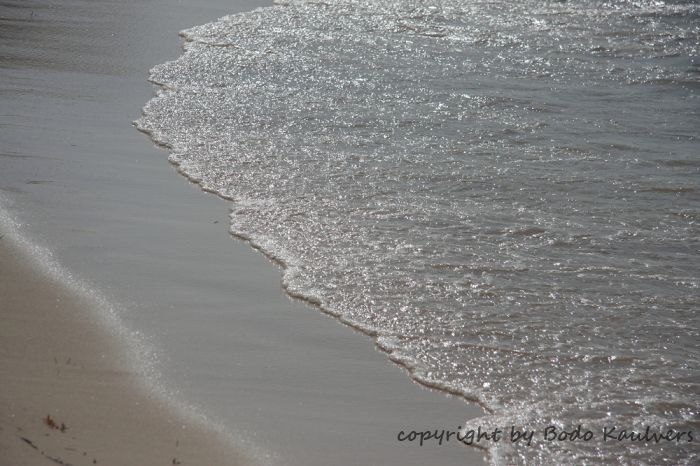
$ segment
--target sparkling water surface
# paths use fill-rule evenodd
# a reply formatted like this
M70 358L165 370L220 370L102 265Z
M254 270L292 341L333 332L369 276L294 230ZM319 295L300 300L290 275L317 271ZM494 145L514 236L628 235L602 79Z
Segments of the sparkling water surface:
M295 1L228 17L184 31L186 53L177 60L154 67L151 79L161 86L136 125L171 150L171 161L205 189L232 200L231 230L284 264L284 288L372 335L392 359L406 366L417 380L479 401L491 414L467 424L538 429L533 445L492 443L490 460L496 464L698 464L698 441L602 441L603 427L700 432L698 315L700 271L700 115L700 5L690 1L402 1ZM538 433L549 424L568 431L580 424L597 436L590 442L545 442Z

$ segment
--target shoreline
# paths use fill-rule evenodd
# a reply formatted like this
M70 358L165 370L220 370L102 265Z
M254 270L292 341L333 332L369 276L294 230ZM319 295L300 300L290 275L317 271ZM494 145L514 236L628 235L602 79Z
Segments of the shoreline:
M482 414L478 406L420 386L359 332L304 303L289 298L280 285L280 271L247 243L230 238L226 203L184 180L166 160L165 153L130 125L154 92L147 80L147 69L182 53L176 31L266 3L252 0L231 4L218 0L169 8L164 2L124 9L117 1L89 6L78 0L32 1L36 31L21 21L4 46L9 52L0 72L8 78L3 86L7 110L2 124L8 130L0 141L0 158L7 169L0 171L0 188L11 200L10 213L24 223L29 236L49 248L63 268L78 277L86 277L110 302L119 303L119 317L130 328L137 329L158 352L157 369L166 385L213 422L224 424L232 438L239 439L257 460L293 465L321 465L333 458L335 464L484 464L483 451L462 447L422 448L397 443L394 435L404 428L452 427ZM95 342L122 354L131 350L83 305L79 323L95 334ZM12 281L18 278L29 257L2 252L0 260ZM39 430L46 415L73 430L77 424L56 414L37 412L24 417ZM142 374L130 374L128 387L149 399L159 398L145 387ZM34 290L60 293L33 271ZM22 368L10 366L1 369L19 377ZM105 441L106 432L93 432L96 443ZM154 414L148 422L172 422ZM25 292L19 299L31 303L32 292ZM43 386L36 397L46 396L51 387ZM215 432L210 424L195 428ZM36 362L29 370L48 366Z
M71 464L254 464L219 435L147 388L118 340L101 324L95 302L58 280L54 271L41 270L38 257L29 259L21 247L11 243L10 233L4 232L0 248L0 294L3 298L0 314L4 324L0 330L0 371L3 375L3 389L0 395L0 448L3 452L2 464L23 465L46 463Z
M235 241L243 243L261 254L280 271L281 279L281 287L289 298L314 309L320 313L333 319L360 335L371 339L376 349L407 374L413 382L429 390L433 390L462 400L467 403L476 405L486 413L492 412L476 398L471 398L463 393L444 385L437 384L419 377L411 367L405 361L393 355L391 350L381 345L375 332L343 317L343 316L324 307L311 297L291 291L285 284L284 275L289 266L282 257L276 256L273 252L266 249L252 238L243 233L231 229L227 232ZM148 128L142 125L139 118L132 123L136 130L146 136L153 145L168 154L168 161L179 175L202 192L209 194L232 205L229 209L229 218L235 208L235 199L211 189L202 184L201 180L191 177L181 166L179 162L169 158L175 149L167 142L161 140ZM155 91L151 99L156 99L160 93L165 93L169 91L168 86L149 77L148 81L153 85ZM181 41L181 50L182 54L186 53L186 43L193 41L182 30L179 34ZM486 448L476 447L484 451L489 452ZM218 21L214 18L211 23Z

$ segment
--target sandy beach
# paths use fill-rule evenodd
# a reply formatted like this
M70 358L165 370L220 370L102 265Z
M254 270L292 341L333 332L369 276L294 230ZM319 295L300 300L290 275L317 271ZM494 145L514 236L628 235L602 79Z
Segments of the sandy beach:
M304 303L290 299L281 288L279 267L227 232L230 204L185 181L166 160L167 154L131 126L154 89L147 81L149 67L177 57L182 47L177 31L228 14L269 4L264 1L101 2L32 0L3 2L0 6L0 91L0 207L19 224L18 232L33 242L13 241L11 232L0 232L0 341L0 465L71 464L285 464L484 465L483 452L455 444L439 446L397 443L399 430L454 429L483 412L478 406L416 384L366 337ZM151 383L139 368L139 352L101 317L107 310L71 289L69 280L50 274L22 243L45 246L66 273L97 291L115 307L119 322L153 347L159 383Z
M252 464L222 438L195 419L190 419L147 390L138 373L134 371L124 350L100 324L91 303L40 271L23 253L8 245L7 237L0 250L0 294L3 298L0 314L3 324L0 330L1 350L0 371L3 375L3 388L0 392L0 439L1 463L8 465L70 464Z

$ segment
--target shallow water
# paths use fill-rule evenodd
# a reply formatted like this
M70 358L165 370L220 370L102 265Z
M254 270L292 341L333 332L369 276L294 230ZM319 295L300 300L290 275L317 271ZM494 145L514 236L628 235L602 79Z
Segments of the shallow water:
M373 335L394 360L409 368L417 380L479 401L493 414L472 424L538 430L532 445L490 442L494 464L695 464L700 452L696 441L603 441L603 428L698 431L698 316L700 186L698 148L700 69L700 7L692 2L536 2L396 1L392 2L332 1L323 3L294 2L232 16L185 31L186 52L180 59L153 68L151 79L163 87L147 105L137 126L172 149L171 161L205 189L233 200L232 231L285 264L285 289ZM592 441L546 442L540 434L546 425L569 430L580 424L594 433Z

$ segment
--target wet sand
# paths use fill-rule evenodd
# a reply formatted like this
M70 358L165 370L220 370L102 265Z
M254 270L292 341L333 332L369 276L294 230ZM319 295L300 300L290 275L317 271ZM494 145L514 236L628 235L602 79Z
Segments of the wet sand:
M167 154L130 125L154 91L146 80L149 67L180 55L178 30L268 3L257 1L140 1L18 0L0 3L3 35L0 66L0 204L22 223L21 231L49 249L64 267L113 302L123 323L141 333L157 350L157 365L163 385L158 396L141 393L153 403L143 412L152 413L147 423L169 425L171 418L158 415L158 403L170 397L175 405L192 405L212 422L202 426L215 438L218 424L261 463L297 465L350 464L412 465L417 464L483 465L482 451L453 444L421 446L396 442L400 429L455 429L466 420L482 414L478 406L417 385L367 338L302 302L291 300L280 287L280 270L248 245L228 235L228 203L187 182L166 161ZM62 315L62 332L53 332L50 337L80 353L91 347L69 339L69 328L82 329L110 360L126 364L132 349L98 319L86 319L88 307L97 316L104 311L84 304L77 315ZM22 251L4 252L0 260L5 287L1 293L26 306L45 293L64 293L66 303L71 292L43 278L22 259ZM20 427L62 439L54 429L46 432L41 420L47 415L67 425L77 441L84 438L83 421L63 418L69 407L53 412L38 403L36 410L16 415L0 434L3 446L17 440L11 430ZM47 378L29 391L35 400L49 399L54 368L73 356L62 350L57 362L35 359L29 364L3 362L2 379L12 378L18 391L36 372ZM3 356L36 330L35 341L44 339L34 323L43 317L28 313L28 327L5 327ZM144 374L123 371L115 384L125 390L142 390ZM107 431L96 429L77 446L62 445L86 451L106 441ZM121 445L130 445L135 436L150 440L150 433L119 429ZM106 385L95 381L85 392L99 400ZM60 373L78 383L84 376L69 365ZM11 285L34 273L29 289ZM92 371L112 373L117 366L104 365ZM106 391L103 404L116 407ZM134 459L117 464L144 464ZM94 422L105 422L104 416L95 415Z

